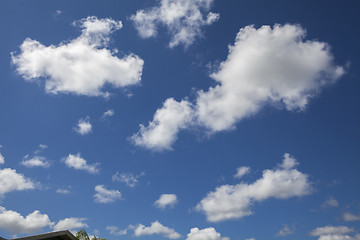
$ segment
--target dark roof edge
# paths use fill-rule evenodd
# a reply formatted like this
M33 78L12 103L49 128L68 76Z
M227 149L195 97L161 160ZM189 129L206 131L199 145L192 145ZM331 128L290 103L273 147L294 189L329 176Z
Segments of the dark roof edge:
M66 230L62 231L52 232L41 234L24 237L12 239L13 240L38 240L50 238L56 237L60 237L65 240L76 240L76 238L70 231Z

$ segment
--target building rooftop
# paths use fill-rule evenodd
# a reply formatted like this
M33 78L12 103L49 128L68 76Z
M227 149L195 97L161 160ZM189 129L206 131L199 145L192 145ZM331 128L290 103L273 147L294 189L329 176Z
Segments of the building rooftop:
M67 230L63 230L65 231L60 231L47 233L35 235L33 235L25 237L10 239L13 240L77 240L75 236L69 231ZM0 237L0 240L7 240L5 239Z

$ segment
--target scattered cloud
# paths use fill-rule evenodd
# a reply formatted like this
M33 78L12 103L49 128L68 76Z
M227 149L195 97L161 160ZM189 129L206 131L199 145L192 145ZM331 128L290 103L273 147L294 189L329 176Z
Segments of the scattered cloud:
M131 138L134 144L140 146L150 149L158 151L167 150L171 150L171 146L175 141L177 139L177 135L180 129L184 129L188 127L188 125L192 123L193 119L193 111L190 104L187 100L183 100L180 102L175 101L173 98L168 98L164 103L162 108L157 110L155 114L152 122L149 122L148 126L146 127L140 123L140 129L138 133L133 135Z
M72 230L84 228L87 228L88 226L84 221L88 220L85 218L79 218L69 217L71 218L66 218L62 220L61 220L53 227L54 231L67 230Z
M47 145L43 144L39 144L39 148L42 149L47 149L49 147Z
M116 201L114 200L118 200L122 199L121 194L118 190L110 190L105 188L104 185L96 185L95 188L94 201L100 203L110 203Z
M290 228L287 224L284 224L283 226L276 235L277 236L285 237L286 236L294 233L295 231L295 227Z
M344 68L334 64L334 58L330 52L330 48L326 43L314 40L305 40L306 32L300 25L276 25L272 28L268 26L263 26L257 29L253 26L247 26L239 30L234 45L230 46L227 59L220 64L219 69L210 75L217 83L215 87L210 87L207 91L199 90L194 104L186 99L178 102L171 98L167 99L161 108L157 110L152 121L147 126L141 125L138 133L131 136L134 144L153 150L170 150L177 137L179 130L195 126L205 129L208 134L212 134L221 131L234 129L238 122L257 113L265 106L273 106L291 111L303 111L313 97L320 93L322 88L335 83L345 72ZM169 119L174 115L181 116L170 123Z
M298 164L295 160L293 165L288 165L286 159L289 157L288 154L284 154L284 159L281 165L277 168L273 170L268 169L263 171L262 177L254 182L249 184L243 182L236 185L224 185L217 187L215 191L208 193L206 197L196 206L196 209L205 213L209 222L218 222L231 219L238 219L252 214L251 207L255 202L263 201L270 198L283 199L287 199L293 197L298 197L310 194L313 191L307 175L294 168L292 168Z
M6 210L5 208L0 206L0 228L5 230L13 234L31 234L39 231L45 227L52 227L54 223L50 221L48 215L42 214L37 210L29 214L25 217L19 213L15 211L10 210Z
M90 122L89 117L87 117L85 118L79 119L78 124L74 127L74 131L81 135L85 135L90 133L91 131L92 133L92 124Z
M5 160L2 154L0 152L0 165L5 163Z
M353 214L348 212L347 212L343 214L343 220L346 221L360 221L360 214L358 215Z
M70 194L71 193L69 189L67 188L58 188L56 191L56 193L62 194L67 195L65 194Z
M148 235L152 235L156 234L157 235L161 235L167 238L172 239L177 239L181 237L181 235L174 230L163 225L160 222L156 221L154 222L152 222L150 227L145 227L144 225L140 224L136 227L134 231L134 235L138 237L141 236Z
M113 116L115 113L113 109L109 109L103 113L102 118L105 118Z
M127 229L122 230L115 226L108 226L107 225L106 230L108 230L111 235L119 236L126 235L127 233Z
M211 6L214 0L185 0L175 1L161 0L159 5L146 10L140 10L136 12L136 14L131 16L131 19L134 23L135 27L142 38L148 38L155 37L158 31L157 31L160 26L166 28L171 37L169 44L170 49L181 44L186 47L190 46L195 40L202 36L202 27L210 25L219 19L219 14L217 13L209 12Z
M64 160L65 163L67 167L76 169L77 170L83 170L88 172L92 174L98 174L99 172L99 170L98 165L101 164L97 162L92 164L87 164L87 161L80 156L80 153L75 154L77 155L69 154Z
M237 171L235 175L234 174L234 178L240 179L241 178L245 175L249 173L250 171L250 167L246 167L245 166L237 168Z
M209 228L200 229L196 228L192 228L187 236L186 240L229 240L229 238L225 237L221 237L220 233L216 232L216 231L213 227L209 227Z
M316 236L320 237L317 239L322 240L355 240L360 239L358 235L355 236L355 238L347 234L354 232L354 229L346 226L326 226L324 227L319 227L315 229L311 232L310 233L311 236Z
M38 184L34 182L30 179L23 176L25 175L18 173L17 173L15 169L5 168L4 169L0 169L0 197L9 192L34 189L36 188Z
M146 174L143 171L142 173L138 175L134 175L133 173L121 173L117 172L112 176L112 180L115 181L124 183L128 186L131 187L135 187L138 182L138 179Z
M17 55L12 51L12 62L16 67L18 72L25 80L30 81L41 78L45 81L45 91L50 94L69 93L79 95L108 97L111 94L102 90L105 85L110 85L116 88L137 84L140 83L144 61L136 55L132 54L119 58L115 56L116 51L112 51L106 48L110 40L109 35L115 31L122 28L122 22L114 20L110 18L99 19L93 15L73 23L74 26L78 26L82 29L81 36L67 42L62 42L56 46L54 45L46 46L35 40L28 38L20 45L21 53Z
M324 208L339 207L339 203L338 202L334 197L330 196L330 198L329 196L323 204L322 203L322 208Z
M177 195L173 194L162 194L159 199L154 202L154 205L158 208L166 209L164 208L168 207L172 208L176 204L178 200L177 199Z
M22 161L21 160L20 164L26 167L32 168L33 167L41 167L46 168L50 167L50 163L46 160L46 157L42 156L34 156L30 158L29 155L26 155Z

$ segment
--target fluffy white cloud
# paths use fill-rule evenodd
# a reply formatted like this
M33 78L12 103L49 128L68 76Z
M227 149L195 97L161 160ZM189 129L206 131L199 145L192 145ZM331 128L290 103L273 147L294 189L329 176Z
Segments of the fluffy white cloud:
M110 190L105 188L104 185L99 185L95 186L95 191L96 193L94 194L95 202L102 203L110 203L115 201L116 200L120 200L122 195L120 194L122 193L117 190Z
M152 121L148 123L150 124L146 127L140 123L140 131L136 134L135 134L130 138L133 140L134 144L154 150L160 151L163 150L171 150L171 145L175 142L178 133L180 129L187 128L193 121L193 111L190 104L187 100L183 100L180 102L175 101L173 98L168 98L164 103L162 108L157 110Z
M65 93L70 93L80 95L109 97L109 93L101 90L107 84L117 88L137 84L140 82L144 60L133 54L119 58L115 56L116 51L112 51L106 48L109 41L109 35L122 27L122 23L109 18L99 19L95 16L91 16L76 22L73 24L81 27L82 32L79 37L68 42L63 42L56 46L54 45L46 46L35 40L28 38L20 45L21 53L17 55L12 52L12 62L17 68L18 73L27 81L33 81L34 79L43 78L45 82L45 91L52 94Z
M174 207L174 206L177 202L177 196L174 194L162 194L159 199L154 202L154 204L156 207L164 209L164 208L169 207Z
M92 124L90 122L89 117L87 117L83 119L79 119L78 123L74 129L78 134L83 135L89 134L92 130Z
M295 230L295 227L291 228L286 224L283 225L283 226L276 235L276 236L280 236L284 237L288 235L293 234Z
M87 228L89 226L83 221L86 221L86 218L76 218L72 217L70 218L66 218L62 220L61 220L53 227L54 231L69 230L71 230L83 228Z
M142 173L138 175L134 175L133 173L123 173L115 172L117 173L112 176L112 180L115 181L124 183L128 186L131 187L136 187L134 186L138 183L138 179L146 174L143 171Z
M101 164L97 162L92 164L87 164L87 161L81 157L79 153L75 154L77 155L69 154L64 160L65 164L70 168L73 168L77 170L84 170L90 173L95 174L99 173L98 165Z
M0 165L5 163L5 160L2 154L0 152Z
M22 161L19 163L26 167L32 168L33 167L40 167L47 168L51 165L50 164L46 159L46 157L42 156L35 156L31 158L29 158L29 155L26 155Z
M8 168L3 168L5 169L0 169L0 196L12 191L20 191L24 190L35 189L37 184L30 179L25 177L23 176L25 175L16 172L16 170Z
M70 190L65 188L58 188L56 191L56 193L63 194L70 194Z
M250 172L250 168L248 167L241 167L237 168L237 171L235 175L234 174L234 178L237 178L238 179L242 177Z
M311 185L306 174L302 173L296 169L290 167L286 164L287 154L285 154L283 163L276 169L272 170L268 169L264 170L261 178L254 182L249 184L243 182L236 185L224 185L217 187L215 191L208 193L206 197L196 206L196 209L205 213L209 222L218 222L231 219L238 219L252 214L251 207L255 202L263 201L270 198L283 199L287 199L291 197L303 196L311 193L312 189ZM298 163L294 162L293 167Z
M113 109L109 109L103 113L102 118L110 117L114 115L115 113Z
M214 0L161 0L159 5L146 10L139 10L135 15L131 16L131 20L134 21L135 26L139 34L143 38L149 38L157 35L157 30L159 26L165 26L171 36L171 39L169 45L172 48L178 45L183 44L186 48L193 43L197 38L202 36L202 28L205 26L210 25L214 22L219 19L219 14L215 13L209 11Z
M107 230L111 233L110 234L118 236L126 235L127 233L127 229L122 230L115 226L107 226L106 229Z
M206 129L210 133L227 130L235 128L236 123L259 112L265 105L271 105L291 111L300 111L306 108L311 98L320 92L323 87L335 83L345 72L344 68L334 65L329 46L325 43L314 40L305 40L306 32L300 25L288 25L263 26L257 29L253 26L244 27L238 32L234 45L229 47L229 53L226 60L220 63L219 70L210 75L217 82L217 86L211 87L206 91L200 90L193 104L183 99L180 104L171 98L165 101L163 107L157 110L154 116L154 120L146 127L140 124L140 131L132 137L135 144L151 149L164 150L170 149L175 140L180 129L184 129L194 125ZM162 116L173 113L182 116L172 124L168 123Z
M201 229L201 230L197 228L192 228L187 236L186 240L229 240L229 238L225 237L221 237L220 233L216 232L216 230L212 227L208 227L210 228Z
M144 225L140 224L138 225L134 231L134 235L138 237L140 236L149 235L155 235L153 234L161 235L167 238L172 239L177 239L181 237L181 235L174 230L163 225L160 222L156 221L154 222L152 222L150 227L145 227Z
M316 236L320 237L317 239L322 240L358 240L360 236L359 235L355 235L355 237L353 237L347 234L354 232L354 229L346 226L326 226L324 227L319 227L315 229L311 232L310 233L311 236Z
M346 212L346 213L343 214L343 217L344 221L359 221L360 219L360 215L355 215L351 213Z
M0 228L5 230L13 234L29 234L40 231L43 227L51 227L54 223L50 221L48 215L42 214L37 210L31 213L24 217L19 213L15 211L7 210L3 207L0 206Z

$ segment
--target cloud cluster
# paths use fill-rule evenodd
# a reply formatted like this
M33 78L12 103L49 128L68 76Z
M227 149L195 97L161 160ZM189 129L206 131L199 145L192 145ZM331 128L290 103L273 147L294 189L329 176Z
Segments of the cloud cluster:
M290 228L287 224L284 224L283 226L276 235L277 236L285 237L286 236L294 233L295 231L295 227Z
M201 229L196 228L192 228L187 236L186 240L229 240L229 238L225 237L221 237L220 233L216 232L216 231L214 228L210 227L199 230Z
M100 203L110 203L116 201L114 200L118 200L122 199L122 197L121 192L120 192L117 190L112 190L106 189L104 185L96 185L95 188L94 201Z
M42 156L34 156L30 158L29 155L26 155L22 161L21 160L20 164L26 167L32 168L33 167L41 167L46 168L50 167L50 163L46 160L46 157Z
M92 124L90 122L89 117L84 118L80 119L79 118L78 124L74 127L74 131L81 135L85 135L90 133L92 130Z
M112 180L115 181L124 183L128 186L131 187L135 187L139 180L138 179L146 174L143 171L142 173L138 175L134 175L133 173L121 173L117 172L112 176Z
M181 237L181 235L174 230L163 225L159 222L157 221L151 223L151 226L147 227L141 224L138 225L134 231L134 235L138 237L140 236L149 235L154 235L154 234L163 236L170 239L177 239Z
M83 170L88 172L92 174L96 174L99 173L98 165L101 163L99 163L87 164L87 161L81 157L79 153L75 154L77 155L69 154L64 160L65 164L70 168L73 168L77 170Z
M360 214L356 215L352 213L346 212L343 214L343 220L346 221L360 221Z
M335 83L345 72L344 68L334 65L329 46L325 43L314 40L305 40L306 32L300 25L287 25L263 26L257 29L253 26L247 26L239 30L234 45L229 46L229 53L226 60L221 63L218 70L210 75L218 84L205 91L201 90L197 92L195 103L191 103L186 99L178 102L171 98L165 101L162 107L157 110L152 121L146 126L140 124L140 131L131 137L135 144L154 150L169 150L176 139L179 130L187 128L194 125L206 129L209 134L235 128L236 123L259 112L266 105L271 105L291 111L300 111L306 108L311 98L320 92L323 87ZM175 115L181 116L170 123L168 119Z
M206 197L196 206L196 209L205 213L208 221L213 222L218 222L231 219L238 219L252 214L251 207L255 202L263 201L270 198L283 199L287 199L293 197L303 196L311 193L312 188L307 175L294 168L297 164L296 160L293 157L292 160L285 160L290 158L288 154L285 154L283 162L279 166L279 167L273 170L268 169L263 171L261 178L252 183L246 183L242 182L236 185L224 185L217 187L215 191L208 193ZM288 163L292 161L292 165Z
M109 35L122 27L122 23L109 18L99 19L94 16L90 16L74 23L82 29L82 33L79 37L68 42L63 42L56 46L54 45L46 46L35 40L28 38L20 45L21 54L12 53L12 62L16 67L19 74L27 81L33 81L34 79L43 78L45 83L45 92L53 94L64 93L68 93L80 95L108 97L110 93L102 90L105 85L110 85L116 88L129 86L139 83L141 78L143 65L144 61L136 55L132 54L119 58L115 56L116 51L112 51L106 48L109 41Z
M0 169L0 197L9 192L35 189L37 185L38 184L34 182L30 179L23 176L25 175L16 172L16 170L8 168L3 168L5 169Z
M237 171L235 175L234 174L234 178L240 179L241 178L245 175L249 173L250 172L250 168L245 166L237 168Z
M115 226L107 226L106 229L107 230L109 231L111 235L122 236L122 235L126 235L127 233L127 229L122 230Z
M131 16L131 19L134 23L139 35L143 38L155 37L157 35L157 31L160 26L166 27L167 31L172 36L168 47L172 48L181 44L187 47L193 43L198 38L202 36L202 28L205 26L210 25L214 22L219 19L219 14L215 13L209 11L214 0L161 0L159 5L146 10L140 10L136 12L136 14Z
M62 220L61 220L53 227L54 231L69 230L79 229L83 228L87 228L89 226L83 221L86 221L86 218L76 218L72 217L70 218L66 218Z
M2 154L0 152L0 165L5 163L5 160Z
M170 208L174 207L174 206L177 202L177 196L174 194L162 194L159 199L154 202L154 205L159 208L165 209L166 207L170 207Z
M360 235L358 234L357 234L353 237L349 235L351 233L355 231L353 228L350 228L346 226L326 226L322 227L319 227L315 229L311 232L310 233L311 236L316 236L320 237L317 239L322 240L358 240L360 239Z
M0 206L0 228L1 228L13 234L25 234L23 233L29 234L40 231L43 227L51 227L54 223L50 221L48 215L42 214L37 210L31 213L24 217L17 212L5 209L5 208Z

